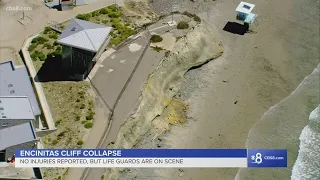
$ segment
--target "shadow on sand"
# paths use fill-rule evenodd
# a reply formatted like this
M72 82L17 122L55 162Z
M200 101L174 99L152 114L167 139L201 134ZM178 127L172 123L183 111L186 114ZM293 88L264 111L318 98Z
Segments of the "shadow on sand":
M240 24L236 22L226 22L228 23L224 26L223 30L234 34L243 35L247 32L248 28L248 27L242 24Z

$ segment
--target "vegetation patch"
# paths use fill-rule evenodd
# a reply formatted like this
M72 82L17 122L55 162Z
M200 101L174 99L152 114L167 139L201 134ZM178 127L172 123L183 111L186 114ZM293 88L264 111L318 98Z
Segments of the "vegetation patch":
M161 47L156 46L154 47L150 47L155 51L159 52L163 50L165 50Z
M177 26L177 29L188 29L189 28L189 24L188 23L184 21L180 21Z
M153 43L157 43L162 41L164 39L159 35L152 35L150 39L151 42Z
M193 20L199 23L201 22L201 18L195 14L190 13L186 11L183 13L183 14L189 17L195 19Z
M92 22L101 24L105 24L113 27L113 29L110 34L112 39L110 41L109 45L111 46L115 46L119 45L122 41L126 40L129 36L136 34L135 28L131 26L130 22L127 19L123 14L123 9L119 8L115 5L111 5L107 7L97 10L90 13L82 14L77 15L76 18Z

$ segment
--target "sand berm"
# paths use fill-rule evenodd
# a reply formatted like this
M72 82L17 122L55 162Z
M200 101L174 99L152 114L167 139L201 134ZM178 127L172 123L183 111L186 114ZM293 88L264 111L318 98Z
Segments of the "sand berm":
M186 36L178 40L178 41L170 54L163 58L154 72L149 77L142 92L141 102L135 113L129 117L121 127L118 134L116 142L109 147L116 148L132 148L139 142L152 126L152 121L157 117L162 114L163 111L170 103L175 94L179 91L181 81L185 73L191 68L200 66L222 55L224 49L221 40L217 37L215 32L211 29L204 23L199 24L193 29L190 30ZM112 168L114 169L108 169L104 175L105 179L118 179L120 169Z

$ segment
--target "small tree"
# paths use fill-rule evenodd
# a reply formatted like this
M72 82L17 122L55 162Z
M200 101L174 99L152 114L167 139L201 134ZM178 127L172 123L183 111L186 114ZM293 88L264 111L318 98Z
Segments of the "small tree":
M161 42L163 39L160 35L152 35L150 41L153 43Z
M177 28L178 29L188 29L189 28L189 24L187 23L188 22L182 21L178 23Z

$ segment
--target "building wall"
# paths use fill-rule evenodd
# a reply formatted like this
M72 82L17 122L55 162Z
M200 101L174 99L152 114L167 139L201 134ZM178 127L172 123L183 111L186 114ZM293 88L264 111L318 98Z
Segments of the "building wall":
M10 159L14 154L16 149L36 149L37 147L37 140L35 140L33 141L28 142L21 144L17 145L6 148L6 155L5 153L6 161L9 157Z
M5 119L1 119L0 122L0 130L3 129L14 126L29 122L30 121L32 121L34 127L36 127L35 124L35 120L19 120Z
M248 14L243 13L239 12L238 11L237 18L239 20L240 20L244 21L246 18Z

